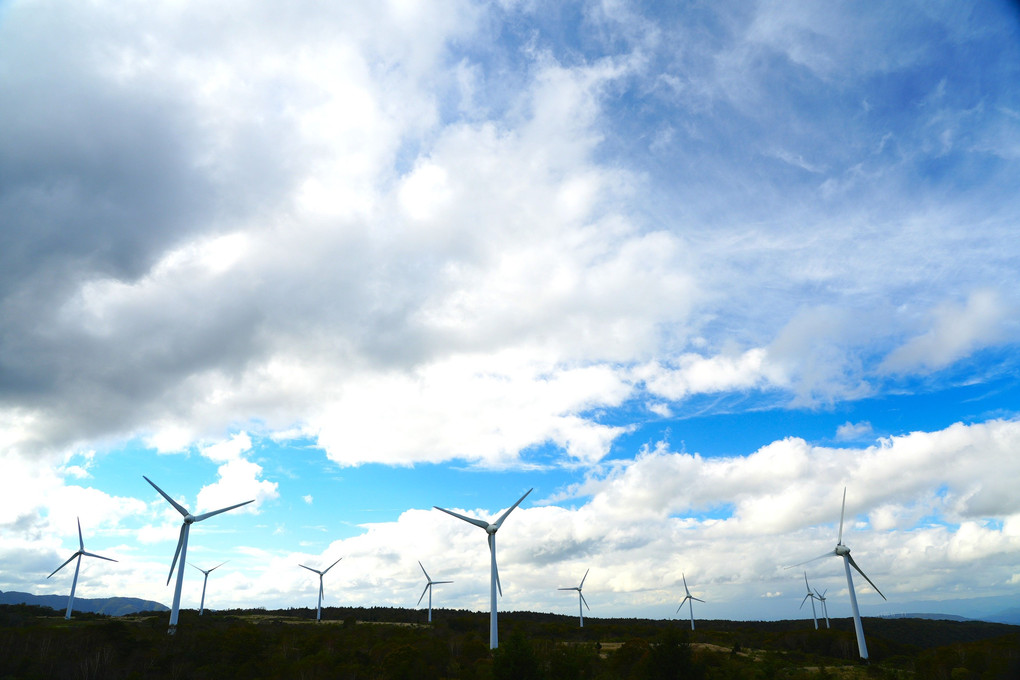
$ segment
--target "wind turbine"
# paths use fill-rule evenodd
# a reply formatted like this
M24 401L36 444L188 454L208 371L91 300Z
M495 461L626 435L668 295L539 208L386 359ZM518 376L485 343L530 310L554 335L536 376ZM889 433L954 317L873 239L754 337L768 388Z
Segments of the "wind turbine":
M429 594L428 615L428 622L432 623L432 585L453 583L451 581L433 581L427 573L419 560L419 564L427 580L427 584L421 595L417 604L420 604L427 590Z
M499 580L496 554L495 535L507 517L524 499L534 488L528 490L520 499L501 515L495 523L489 523L482 520L465 516L440 507L433 506L437 509L483 529L488 535L488 543L491 557L490 578L490 649L498 648L497 607L497 588L501 596L501 586Z
M562 588L558 588L558 590L570 591L571 590L577 590L579 597L579 601L580 627L583 627L583 610L581 606L582 604L590 610L590 608L583 597L582 588L587 575L590 570L587 570L578 587Z
M824 557L835 556L843 558L854 622L855 630L860 656L864 660L868 660L868 653L852 578L851 566L858 571L883 599L887 599L857 564L852 557L850 549L842 543L842 535L845 511L846 487L844 489L838 538L834 550L800 564L791 566L800 566Z
M204 611L204 602L208 577L210 572L224 565L226 562L220 564L207 570L204 570L191 563L192 566L202 572L204 576L202 592L199 615L203 615Z
M82 556L88 556L110 561L116 562L116 560L85 551L83 541L80 523L80 518L78 518L79 548L71 557L50 574L47 578L50 578L73 560L77 559L74 576L72 582L65 619L69 620L71 617L76 586Z
M254 502L254 499L195 516L173 499L148 478L143 475L144 479L183 516L179 539L166 584L169 584L179 557L181 565L177 570L177 577L169 624L168 634L172 635L176 632L183 581L184 565L186 561L187 545L190 528L193 523L202 521L211 517L247 504Z
M335 566L335 565L344 558L341 557L327 568L321 571L312 568L302 564L300 566L319 575L319 581L320 585L319 589L318 598L317 615L316 620L321 621L321 608L323 597L323 578L326 573Z
M682 571L682 577L686 593L685 597L681 602L676 613L679 613L684 603L689 603L690 619L692 632L695 628L693 613L693 601L698 601L704 603L704 600L694 597L690 592L686 583L685 576Z
M809 599L811 600L814 625L815 629L818 630L818 624L815 603L816 596L808 584L807 576L805 570L804 575L805 584L807 589L807 593L804 598L799 608L803 608L804 603Z
M825 619L827 628L831 628L829 618L827 613L827 609L825 593L827 592L827 589L819 593L815 588L816 598L821 602L823 609L823 615Z

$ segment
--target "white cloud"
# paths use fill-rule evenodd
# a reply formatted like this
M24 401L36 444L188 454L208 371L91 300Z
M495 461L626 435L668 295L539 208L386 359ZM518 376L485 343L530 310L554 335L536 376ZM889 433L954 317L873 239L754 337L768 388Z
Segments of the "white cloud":
M252 448L251 440L247 433L242 432L225 441L201 448L202 455L220 464L217 470L218 480L200 489L197 499L198 507L191 512L209 511L251 500L255 502L238 509L242 512L257 512L262 504L279 497L277 483L259 478L263 470L261 466L245 458L245 454Z
M890 353L883 362L881 368L890 372L905 372L919 369L931 371L942 368L978 350L995 344L1009 337L1008 329L1016 310L1006 303L996 291L987 289L973 292L963 304L945 303L931 313L930 330L910 340Z
M836 441L858 441L872 436L873 430L871 423L864 421L857 423L852 423L848 421L842 425L838 426L836 432Z

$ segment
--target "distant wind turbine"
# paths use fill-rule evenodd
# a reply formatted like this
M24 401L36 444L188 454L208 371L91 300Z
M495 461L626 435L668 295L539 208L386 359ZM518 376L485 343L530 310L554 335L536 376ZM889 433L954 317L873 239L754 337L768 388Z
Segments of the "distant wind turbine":
M247 504L254 502L254 499L195 516L173 499L148 478L143 475L144 479L168 502L183 516L179 539L166 584L168 584L180 557L181 567L177 569L177 576L168 632L171 636L175 633L178 620L181 594L183 582L184 565L186 561L187 546L190 528L193 523L202 521L211 517Z
M852 577L851 566L858 571L883 599L887 599L857 564L851 556L850 549L842 543L842 537L845 509L846 487L844 489L838 538L834 550L812 559L794 566L800 566L824 557L835 556L843 558L854 622L860 657L865 660L869 658Z
M420 561L419 564L427 580L427 583L421 595L417 604L420 604L427 590L429 595L428 612L428 622L432 623L432 586L439 584L445 584L452 583L452 581L433 581L425 570Z
M562 588L558 588L558 590L568 591L575 590L578 592L579 598L579 605L580 627L583 627L583 610L581 606L582 604L590 610L590 608L583 596L582 590L584 581L590 570L586 570L585 574L578 587Z
M825 594L827 591L827 589L819 593L815 588L816 597L821 603L823 610L823 615L825 619L827 629L831 627L827 611L826 599Z
M199 616L203 615L204 611L204 602L208 577L211 572L226 563L226 561L207 570L204 570L191 563L192 566L202 572L204 576L202 592Z
M497 588L501 596L501 586L499 580L496 553L495 535L507 517L534 489L530 489L520 499L501 515L495 523L489 523L479 519L468 517L434 505L436 509L451 515L485 530L488 535L488 542L491 560L490 575L490 649L498 648L497 605Z
M323 597L323 578L326 573L335 566L335 565L344 558L341 557L328 567L321 571L312 568L302 564L300 566L319 575L319 586L320 584L318 595L317 615L316 620L321 621L321 608Z
M73 560L77 559L76 565L68 602L65 619L70 620L72 612L77 580L82 556L86 556L95 557L104 560L118 562L116 560L85 551L83 541L80 523L80 518L78 518L79 550L72 555L69 559L62 564L46 578L50 578Z
M681 602L676 612L679 613L684 603L688 603L689 605L691 628L693 632L695 628L693 613L693 601L698 601L704 603L704 600L694 597L690 592L686 583L685 575L682 572L682 577L686 593L685 597Z
M816 594L813 592L808 584L807 576L805 570L804 575L805 584L807 592L799 608L803 608L805 602L810 599L811 601L814 626L817 631L818 627L818 623L814 600L816 599Z

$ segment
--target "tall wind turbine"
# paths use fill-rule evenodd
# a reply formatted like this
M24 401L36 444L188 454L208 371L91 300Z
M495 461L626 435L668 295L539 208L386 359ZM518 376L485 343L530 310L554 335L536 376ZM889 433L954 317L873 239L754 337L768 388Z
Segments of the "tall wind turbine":
M183 516L179 539L166 584L169 584L179 557L181 566L177 571L177 576L174 596L172 606L168 634L172 635L176 632L183 581L184 565L186 561L187 546L190 528L193 523L202 521L211 517L247 504L254 502L254 499L195 516L173 499L148 478L143 475L144 479Z
M819 593L815 588L816 599L820 601L823 609L823 615L825 619L827 629L831 627L827 611L826 599L825 594L827 591L827 589Z
M842 543L842 535L845 511L846 487L844 489L838 538L834 550L800 564L805 564L809 562L831 556L842 557L844 564L854 621L855 631L861 659L868 660L868 653L852 578L851 566L858 571L883 599L887 599L857 564L852 557L850 549Z
M204 570L193 564L190 565L202 572L204 576L202 592L199 616L203 615L204 611L204 602L208 577L210 572L224 565L226 561L207 570Z
M805 584L807 592L799 608L803 608L805 602L810 599L811 601L814 626L817 631L818 625L815 603L816 596L808 584L807 576L805 570L804 575Z
M590 610L590 608L583 596L582 590L584 581L590 570L587 570L578 587L562 588L558 588L558 590L570 591L571 590L577 590L579 597L579 603L580 627L583 627L583 610L581 606L582 604Z
M110 561L118 561L111 558L105 557L85 551L83 541L80 523L80 518L78 518L79 548L71 557L50 574L47 578L51 577L59 571L73 560L77 559L76 565L68 602L65 619L69 620L71 617L76 586L82 556L88 556Z
M341 557L327 568L321 571L312 568L302 564L300 566L319 575L319 584L320 584L318 596L317 615L316 620L321 621L321 608L323 597L323 578L326 573L335 566L335 565L344 558Z
M419 565L427 579L427 583L421 595L417 604L420 604L427 590L429 594L428 615L428 622L432 623L432 586L439 584L445 584L452 583L452 581L433 581L427 573L419 560Z
M698 601L704 603L704 600L694 597L690 592L686 583L685 576L682 571L682 577L686 593L685 597L681 602L676 613L679 613L684 603L689 603L690 619L692 632L695 628L693 613L693 601Z
M490 649L498 648L497 607L497 588L501 596L501 586L499 580L496 554L495 535L507 517L531 492L533 488L528 490L520 499L501 515L495 523L489 523L482 520L465 516L440 507L433 506L437 509L483 529L488 535L488 543L491 557L490 578Z

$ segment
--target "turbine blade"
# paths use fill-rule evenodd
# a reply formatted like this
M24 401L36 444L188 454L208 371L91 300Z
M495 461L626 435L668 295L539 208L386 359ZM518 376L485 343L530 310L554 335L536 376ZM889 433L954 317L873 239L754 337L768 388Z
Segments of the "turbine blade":
M692 596L691 599L695 601L700 601L698 602L704 603L705 601L698 598Z
M501 515L499 519L495 522L495 526L499 528L507 517L533 490L533 488L527 491L520 499Z
M428 583L423 590L419 599L416 605L420 604L426 593L431 585L431 583Z
M256 499L252 499L247 501L233 505L220 509L202 514L194 517L194 521L198 522L211 517L217 515L253 502Z
M109 561L117 562L118 560L111 558L106 557L93 553L82 551L81 554L87 556L93 557Z
M168 575L167 584L168 585L172 576L183 545L187 524L182 524L179 539L171 567Z
M84 552L84 547L81 528L80 522L80 518L76 518L77 520L79 539L80 550Z
M208 570L208 572L210 572L222 566L228 562L230 560L226 561L225 561Z
M559 588L556 590L566 591L570 591L577 590L579 589L575 587L572 587L568 588Z
M436 506L434 508L458 518L462 520L484 529L488 529L488 523L482 520L468 517L452 511Z
M155 488L159 494L173 506L182 516L186 516L190 514L185 508L178 503L161 489L153 482L143 474L143 478Z
M689 600L687 599L691 599L691 596L687 595L689 596L685 596L678 607L677 612L678 613L682 608L683 604L684 604Z
M499 595L502 596L500 578L499 580L498 564L496 561L495 538L495 534L488 534L488 541L492 558L492 562L495 568L495 572L497 587L499 591Z
M812 591L811 590L806 576L806 570L804 573L804 578L806 587L808 592Z
M431 582L431 580L429 576L423 566L419 560L418 562L421 569L426 577L427 581Z
M317 570L302 564L298 565L302 567L317 574L321 574L322 573Z
M591 569L587 570L578 588L579 590L583 588L583 584L590 570Z
M824 554L810 559L803 562L792 565L786 566L787 569L805 565L811 562L827 557L832 556L837 556L835 549Z
M845 507L846 487L844 487L844 491L841 510L841 514L837 545L840 545L842 542L842 535L844 519Z
M50 574L47 578L51 577L61 569L72 561L81 554L77 552L72 555L69 559L62 564Z
M868 582L878 593L883 599L887 599L870 579L857 564L849 553L846 556L850 563Z
M324 575L337 564L344 558L341 557L327 568L321 572L323 576Z
M453 583L453 581L432 581L431 583L432 585L441 584L446 584Z
M320 600L324 599L324 590L322 578L322 575L320 575L320 583L319 596Z
M582 594L580 591L579 589L579 595L581 600L584 604L586 608L590 611L590 607L583 596L583 592Z
M808 600L809 597L811 597L811 595L810 593L804 597L800 606L799 609L803 608L804 603Z

